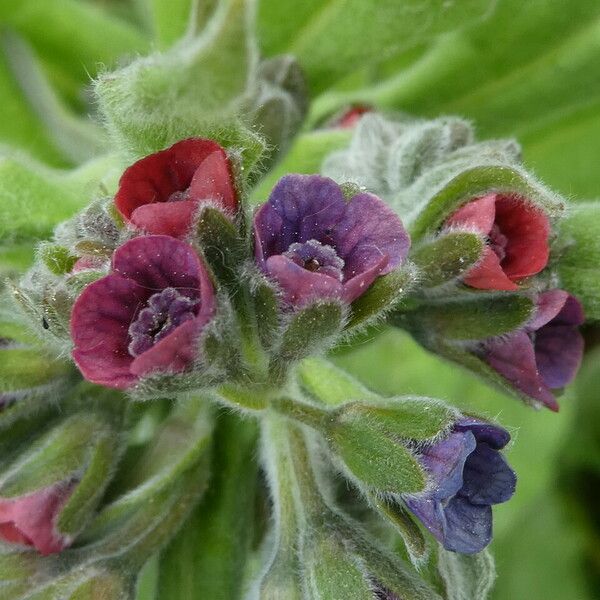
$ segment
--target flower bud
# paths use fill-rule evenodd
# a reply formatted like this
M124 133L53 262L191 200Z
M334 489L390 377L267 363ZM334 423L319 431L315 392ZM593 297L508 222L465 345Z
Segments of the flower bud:
M118 454L117 436L108 423L100 414L75 414L58 424L32 442L27 441L22 454L6 467L0 477L0 536L5 542L35 547L42 554L57 552L70 545L87 521L102 496Z
M308 109L308 94L305 80L301 69L295 58L290 55L284 55L265 60L259 64L257 76L258 88L255 97L251 100L249 110L252 119L262 135L268 143L271 148L270 160L274 160L288 149L294 137L299 130Z
M479 289L502 290L514 291L518 289L517 283L524 279L540 272L546 266L549 256L549 244L550 222L546 214L532 204L525 198L520 196L491 193L468 202L452 214L445 222L445 226L454 229L474 231L488 240L481 259L462 278L466 285Z
M426 470L429 479L427 489L417 494L403 495L404 502L413 513L442 544L448 550L467 554L480 552L492 539L492 505L505 502L513 495L516 483L516 476L499 451L509 442L511 436L503 429L490 423L471 418L461 418L454 425L450 433L431 444L422 447L418 452L417 459Z

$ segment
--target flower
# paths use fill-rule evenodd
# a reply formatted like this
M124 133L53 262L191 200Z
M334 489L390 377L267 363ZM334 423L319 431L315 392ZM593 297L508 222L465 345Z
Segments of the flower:
M71 544L72 540L68 537L62 535L56 530L55 521L62 508L66 504L74 489L74 484L68 484L61 482L41 489L29 494L13 498L0 498L0 539L6 542L25 545L34 547L44 555L60 551Z
M430 479L427 491L417 494L404 496L405 504L447 550L468 554L479 552L490 543L492 535L492 505L504 502L511 498L515 490L516 476L499 451L504 448L510 439L508 432L500 427L477 419L464 417L456 423L448 436L421 450L417 458L428 472Z
M541 294L538 299L536 313L524 328L505 337L493 338L484 344L482 355L485 361L519 390L528 396L541 402L552 410L558 411L558 404L551 390L561 388L573 380L580 366L583 354L584 340L578 328L585 320L582 305L575 297L562 290L555 289Z
M518 290L518 281L538 273L547 265L549 253L548 239L550 230L550 225L548 217L524 198L512 195L492 193L471 201L457 210L446 222L446 226L462 228L467 227L487 236L488 242L481 260L463 278L464 283L477 289L506 290Z
M224 149L214 141L196 138L191 138L179 142L164 150L143 158L126 169L121 178L115 200L116 208L123 217L137 228L151 234L160 234L182 237L188 233L199 204L207 203L220 208L229 215L237 211L237 202L230 165Z
M298 305L317 298L336 297L350 303L364 293L377 277L390 272L402 263L408 252L410 240L399 218L383 201L369 193L358 193L347 201L339 185L330 179L316 175L287 175L278 182L267 201L257 212L254 219L255 249L256 260L261 269L280 284L287 302Z
M71 334L74 345L73 358L85 378L92 382L116 388L127 388L135 384L139 378L156 371L165 372L180 372L191 366L197 356L196 341L202 330L215 313L215 293L206 267L194 249L186 243L167 236L142 236L129 241L115 251L112 258L112 273L87 286L77 299L71 312Z

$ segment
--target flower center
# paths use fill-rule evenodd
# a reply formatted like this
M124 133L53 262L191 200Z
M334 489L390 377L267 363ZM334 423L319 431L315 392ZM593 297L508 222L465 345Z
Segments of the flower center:
M290 258L294 263L311 272L317 272L334 278L340 281L343 281L343 276L344 260L340 257L332 246L322 243L314 239L301 243L292 243L283 255Z
M199 307L199 301L190 299L174 288L169 287L151 296L148 300L145 308L140 311L128 330L130 338L128 349L129 353L135 357L145 352L183 323L195 317Z
M489 244L492 250L498 257L500 262L505 258L506 254L506 247L508 239L501 231L498 225L494 224L488 236L489 240Z
M187 190L173 192L169 197L168 196L167 202L174 202L186 200L188 195L188 190L186 189Z

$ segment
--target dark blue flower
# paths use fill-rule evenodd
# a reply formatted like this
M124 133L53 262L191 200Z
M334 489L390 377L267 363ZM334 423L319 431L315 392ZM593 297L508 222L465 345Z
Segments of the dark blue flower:
M468 554L479 552L490 543L492 535L492 505L504 502L510 499L515 490L516 476L500 452L511 438L508 432L500 427L477 419L464 418L456 423L450 434L443 439L421 450L419 460L428 472L430 480L427 490L419 494L405 496L406 505L447 550Z

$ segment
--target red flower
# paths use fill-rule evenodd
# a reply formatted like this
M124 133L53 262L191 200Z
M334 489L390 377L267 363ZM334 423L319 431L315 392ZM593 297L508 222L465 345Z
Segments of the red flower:
M69 498L74 488L74 484L58 483L26 495L14 498L0 498L0 539L6 542L32 546L44 555L61 551L71 543L71 539L62 535L56 530L55 523L56 518Z
M459 209L446 221L446 225L473 229L487 236L488 242L481 261L467 273L463 280L465 284L478 289L504 290L511 291L519 289L517 283L524 278L538 273L547 265L549 253L548 239L551 225L547 216L525 199L517 196L492 193L471 201Z
M164 150L148 156L136 162L123 173L115 199L116 208L127 221L147 233L168 235L179 237L185 236L189 230L195 212L200 204L206 202L219 207L228 214L233 214L237 209L237 200L230 165L224 149L214 141L196 138L191 138L179 142Z

